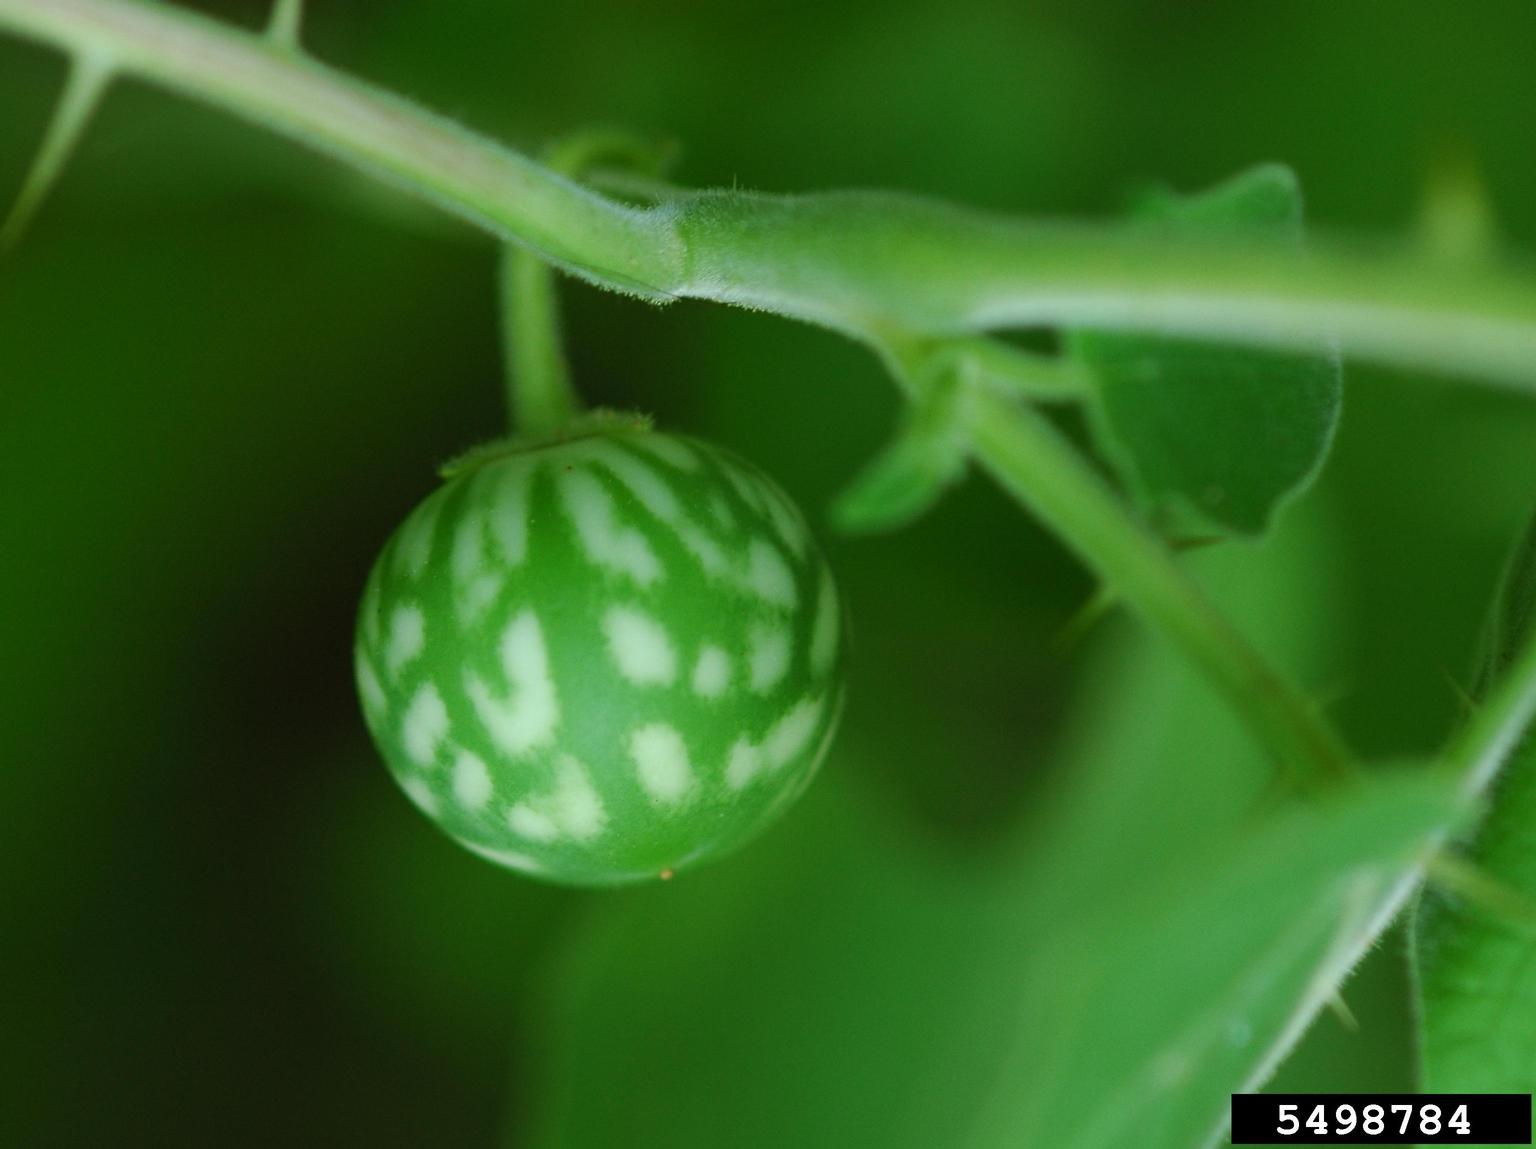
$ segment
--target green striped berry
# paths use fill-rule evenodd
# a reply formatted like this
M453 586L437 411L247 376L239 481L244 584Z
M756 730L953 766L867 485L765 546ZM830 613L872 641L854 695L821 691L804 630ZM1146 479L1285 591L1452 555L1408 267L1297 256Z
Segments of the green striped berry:
M830 571L797 508L770 479L735 455L696 440L637 429L613 429L493 458L453 477L415 509L386 546L365 588L355 650L357 681L369 730L404 792L463 846L514 870L572 884L606 886L665 876L723 854L757 834L805 790L830 742L842 705L842 610Z

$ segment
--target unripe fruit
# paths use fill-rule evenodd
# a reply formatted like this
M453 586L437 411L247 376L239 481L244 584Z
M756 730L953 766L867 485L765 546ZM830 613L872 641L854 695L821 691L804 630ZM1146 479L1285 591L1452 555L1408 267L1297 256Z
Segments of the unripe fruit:
M365 589L355 651L357 678L368 728L404 792L439 826L468 848L511 869L570 884L611 885L661 877L719 856L761 831L806 788L830 742L843 700L842 606L829 569L794 504L767 476L734 455L701 442L635 428L610 429L493 458L449 480L415 509L383 550Z

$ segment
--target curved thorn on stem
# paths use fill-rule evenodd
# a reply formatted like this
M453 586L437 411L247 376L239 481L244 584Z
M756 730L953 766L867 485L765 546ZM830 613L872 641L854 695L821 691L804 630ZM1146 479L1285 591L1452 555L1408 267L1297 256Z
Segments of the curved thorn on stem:
M1509 757L1531 733L1536 720L1536 634L1533 634L1494 685L1486 700L1475 711L1457 743L1449 750L1449 759L1460 773L1464 797L1473 802L1485 792Z
M301 38L304 10L304 0L274 0L265 34L274 46L286 52L298 53L302 52Z
M1435 855L1428 863L1427 874L1429 883L1466 902L1509 928L1536 936L1536 904L1518 888L1508 885L1463 856L1446 849Z
M81 50L73 56L65 86L37 154L0 232L0 254L4 254L18 242L59 177L84 132L113 74L113 64L110 57L100 52Z

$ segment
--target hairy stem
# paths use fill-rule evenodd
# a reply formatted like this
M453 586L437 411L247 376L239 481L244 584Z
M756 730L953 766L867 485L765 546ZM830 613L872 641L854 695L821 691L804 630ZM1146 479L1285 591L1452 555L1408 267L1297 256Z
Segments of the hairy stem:
M514 431L539 436L559 429L580 411L581 405L563 349L557 282L551 267L534 253L510 243L503 252L500 278L508 403ZM544 160L551 170L569 179L581 179L594 164L609 163L621 169L649 172L665 164L665 153L650 142L620 129L593 129L568 136L548 149Z
M533 248L552 261L615 289L656 296L679 279L681 254L668 213L634 209L603 198L523 156L399 98L275 45L263 36L232 29L194 13L122 0L0 0L0 30L9 30L109 61L116 72L137 76L230 111L389 179L493 232Z
M1536 277L1484 263L1448 264L1412 251L1335 243L1297 250L1225 240L1151 236L1113 225L1009 219L886 193L839 193L786 197L703 192L679 201L678 227L688 254L688 280L678 292L792 316L857 334L912 333L942 336L1006 327L1059 326L1143 331L1314 352L1320 336L1335 340L1345 352L1401 367L1475 375L1520 388L1536 389Z
M1114 226L1012 220L896 195L844 193L791 197L722 192L677 196L645 209L614 202L482 136L293 52L278 51L266 37L227 28L195 14L123 0L0 0L0 28L79 52L101 53L118 69L218 106L369 169L604 286L661 299L685 295L765 309L869 337L906 333L941 336L1014 325L1096 326L1169 333L1279 347L1313 347L1320 332L1333 336L1348 353L1398 365L1471 374L1536 389L1536 278L1487 261L1449 262L1412 250L1381 251L1332 245L1299 252L1138 235Z

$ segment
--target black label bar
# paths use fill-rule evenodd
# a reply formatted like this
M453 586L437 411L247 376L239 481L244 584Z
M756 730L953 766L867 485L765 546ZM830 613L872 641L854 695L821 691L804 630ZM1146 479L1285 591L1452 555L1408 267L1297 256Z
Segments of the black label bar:
M1252 1144L1343 1145L1530 1145L1532 1141L1532 1094L1233 1094L1231 1142L1236 1145Z

